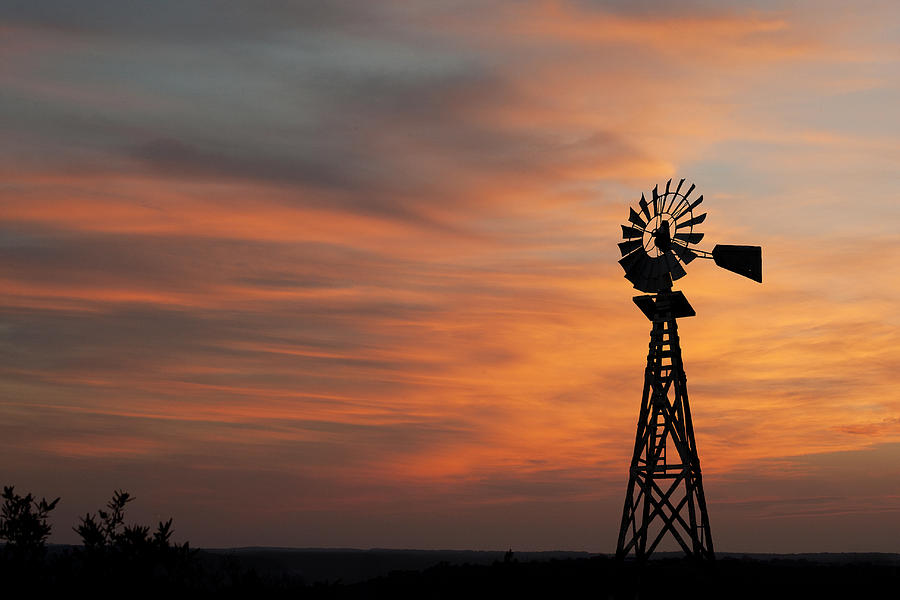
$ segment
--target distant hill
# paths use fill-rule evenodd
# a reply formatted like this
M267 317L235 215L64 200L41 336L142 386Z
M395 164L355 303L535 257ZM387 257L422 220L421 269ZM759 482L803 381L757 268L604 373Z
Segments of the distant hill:
M443 563L454 565L487 565L504 560L506 551L383 549L334 549L249 547L226 549L203 549L202 553L221 558L231 557L239 561L242 566L255 569L259 574L272 575L283 573L312 582L332 582L353 583L387 575L393 571L418 571ZM589 558L592 554L585 552L559 551L515 552L513 556L520 561L547 561L553 559Z

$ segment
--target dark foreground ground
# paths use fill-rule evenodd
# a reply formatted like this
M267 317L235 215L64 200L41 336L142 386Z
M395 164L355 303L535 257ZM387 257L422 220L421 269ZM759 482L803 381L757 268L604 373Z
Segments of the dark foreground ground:
M714 565L700 565L679 557L662 557L642 565L631 562L621 563L610 557L560 553L516 554L508 558L502 553L444 553L383 551L287 553L279 557L277 551L245 550L232 553L263 579L275 584L280 572L287 593L295 576L303 579L302 593L311 598L652 598L891 598L900 597L900 555L838 555L766 556L722 555ZM336 574L343 569L344 578L304 576L300 573ZM377 568L382 573L365 577ZM279 569L266 570L277 562Z
M24 587L30 597L61 596L83 591L94 597L191 597L352 599L593 598L792 598L900 598L900 554L721 555L714 564L700 564L672 555L663 555L647 563L619 562L609 556L580 553L525 553L436 551L249 549L192 551L190 563L173 568L164 564L144 565L119 557L113 563L87 562L74 547L55 547L48 555L45 569L26 573L7 570L0 575L6 590Z

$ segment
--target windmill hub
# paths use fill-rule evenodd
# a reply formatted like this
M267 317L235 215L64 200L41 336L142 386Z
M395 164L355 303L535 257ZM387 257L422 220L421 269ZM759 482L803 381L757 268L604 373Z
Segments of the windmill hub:
M653 233L654 243L660 251L665 252L669 250L671 246L671 237L669 224L667 220L662 220L659 225L659 226Z
M651 259L662 255L671 248L672 236L672 232L674 228L674 222L670 214L664 213L655 216L648 220L641 240L643 248Z

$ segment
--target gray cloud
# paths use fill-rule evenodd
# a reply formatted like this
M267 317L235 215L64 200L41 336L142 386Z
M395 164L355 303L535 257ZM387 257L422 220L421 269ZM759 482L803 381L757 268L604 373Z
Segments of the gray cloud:
M194 41L231 39L298 28L309 29L342 25L371 23L374 15L365 4L342 1L319 2L313 1L266 0L259 2L248 0L89 0L75 3L64 0L53 0L37 3L25 1L7 0L0 4L0 16L5 22L62 31L124 37L142 36L158 39L183 39Z
M427 207L449 203L474 208L481 204L469 189L478 177L505 173L526 182L573 165L615 165L644 158L644 154L610 131L571 134L540 129L503 127L489 117L524 103L522 93L503 74L504 55L486 57L446 37L418 35L413 28L394 29L404 22L396 5L380 7L390 18L367 17L348 6L278 4L271 13L250 5L230 1L221 8L202 2L154 6L153 15L131 12L115 3L99 2L74 10L66 3L16 6L14 22L42 23L98 30L97 37L74 41L51 28L38 35L52 45L72 49L61 56L30 52L18 78L0 93L0 121L11 134L0 141L0 152L10 163L33 169L49 166L66 172L127 173L139 167L155 178L253 182L297 189L297 204L340 209L439 226L426 216ZM284 28L276 38L221 36L199 47L164 36L200 20L208 13L215 13L209 29L220 19L254 29L254 18ZM161 31L162 38L105 35L106 29ZM340 24L366 20L365 34L349 32ZM282 19L279 10L293 14ZM96 22L85 15L100 15Z

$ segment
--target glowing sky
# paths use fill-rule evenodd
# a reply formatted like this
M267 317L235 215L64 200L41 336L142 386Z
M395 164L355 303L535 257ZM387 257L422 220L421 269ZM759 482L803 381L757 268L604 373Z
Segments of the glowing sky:
M0 5L0 484L59 497L53 541L73 542L76 516L101 506L116 487L132 492L135 520L175 516L175 537L199 546L244 545L614 550L650 332L618 264L619 226L641 194L671 177L687 177L705 195L707 250L716 242L763 245L763 286L697 260L679 284L699 314L680 327L715 547L727 551L900 551L900 233L900 6L896 2L688 3L555 1L315 2L55 0Z

